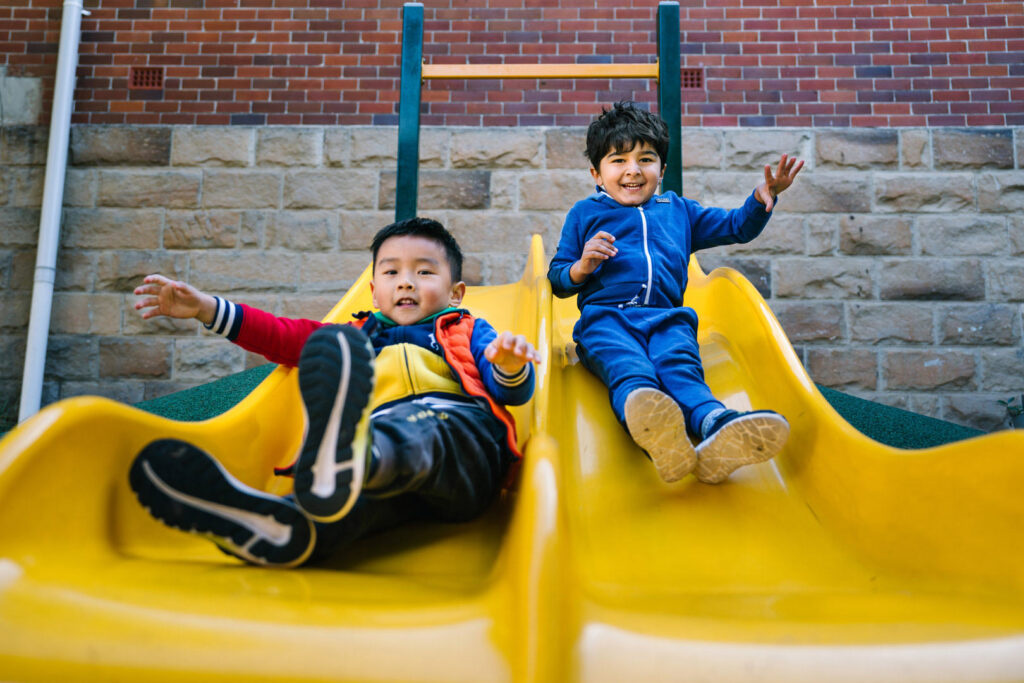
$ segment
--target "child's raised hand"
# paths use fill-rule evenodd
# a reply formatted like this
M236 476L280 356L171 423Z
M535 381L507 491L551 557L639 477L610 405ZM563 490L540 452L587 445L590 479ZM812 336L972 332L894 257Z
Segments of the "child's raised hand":
M540 355L523 335L516 335L506 331L498 335L485 349L484 354L485 358L504 372L510 375L518 373L528 362L540 362Z
M755 191L755 197L765 205L765 211L771 211L774 205L774 199L791 185L804 164L803 160L798 162L796 157L790 157L786 154L783 154L774 175L769 164L764 166L765 182L759 185Z
M215 303L212 297L183 282L172 280L157 273L144 278L143 283L132 292L136 295L142 295L146 297L136 302L135 306L136 310L143 310L142 319L148 319L159 316L185 319L190 318L197 318L205 324L210 324L215 313Z
M570 277L574 283L579 284L595 271L602 262L617 255L617 249L614 245L615 237L604 231L600 231L585 243L581 258L570 268Z

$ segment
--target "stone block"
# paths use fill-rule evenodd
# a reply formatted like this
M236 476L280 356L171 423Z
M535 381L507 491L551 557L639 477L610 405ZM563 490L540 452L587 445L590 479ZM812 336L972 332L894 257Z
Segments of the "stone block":
M1013 134L1012 129L992 129L980 128L958 129L939 129L934 130L932 134L934 164L936 169L1014 168Z
M119 294L63 293L58 291L53 298L50 331L55 334L88 334L112 335L120 333L123 297Z
M543 213L527 214L504 212L476 212L472 213L454 213L448 226L449 229L463 247L478 252L515 253L527 253L532 234L541 234L546 243L551 241L551 235L557 235L561 228L561 220L556 215Z
M164 126L140 126L92 125L75 125L71 127L70 144L70 163L75 166L108 165L153 166L167 166L170 162L171 140L171 128Z
M786 212L803 213L865 213L871 211L870 179L864 174L843 172L816 172L814 173L802 173L786 193L780 196L779 210ZM752 184L747 194L755 188Z
M839 218L839 232L840 252L853 255L889 255L910 254L913 246L912 222L910 218L899 216L876 216L868 214L849 214Z
M26 340L24 334L20 335L0 335L0 357L4 358L5 362L0 364L0 380L10 380L14 379L21 380L23 373ZM0 393L0 406L3 406L3 397Z
M177 319L161 316L146 320L141 317L141 311L136 311L133 305L143 297L126 295L122 321L122 334L129 338L139 336L196 336L201 323L193 319Z
M7 205L9 200L9 187L11 183L9 176L12 174L14 169L7 167L4 174L0 174L0 206ZM2 131L0 131L0 135L2 135Z
M322 128L296 127L270 127L256 129L256 164L263 166L269 165L284 166L319 166L322 157L324 132Z
M238 246L242 220L242 212L227 210L200 210L198 211L168 211L165 215L165 224L163 234L163 246L167 249L192 249L233 248Z
M24 335L27 331L31 302L31 291L14 293L8 292L0 292L0 310L2 314L0 318L0 333L13 333Z
M10 282L14 266L14 252L8 250L0 251L0 290L11 288ZM28 252L19 252L23 254Z
M484 277L484 257L480 255L466 253L464 256L462 278L467 285L473 286L482 285Z
M135 208L144 207L189 208L198 206L200 185L202 179L201 172L197 169L159 171L137 170L128 171L120 170L106 170L99 173L99 184L97 198L97 205L101 206Z
M809 131L759 130L740 129L735 131L728 130L724 131L724 164L726 168L741 170L755 170L763 180L763 165L777 166L782 153L808 160L812 158L812 135Z
M204 383L205 382L191 382L185 381L179 382L167 380L149 380L142 382L143 390L143 400L147 401L162 397L170 394L189 389Z
M1007 253L1008 247L1006 224L1002 217L992 217L974 214L951 216L923 216L918 218L917 223L918 238L921 254L927 256L1003 255Z
M306 171L290 171L286 173L284 181L284 206L291 209L320 208L370 209L377 205L377 194L379 175L377 171L361 170L319 169Z
M447 209L490 209L490 172L483 170L421 170L418 175L418 206L420 210ZM380 174L379 210L395 209L396 174L390 171L385 171Z
M100 252L97 256L95 287L97 291L109 291L131 296L134 289L142 284L142 280L149 274L161 274L171 278L181 278L185 275L188 259L186 254L163 251L133 251L120 250Z
M682 134L682 163L684 169L700 169L704 168L719 169L723 167L723 141L720 133L684 128Z
M906 212L945 213L973 209L975 203L974 190L974 177L969 174L940 174L906 173L901 174L875 173L875 201L876 211L881 213Z
M857 258L818 257L820 258L780 258L776 260L775 295L781 298L837 298L842 299L859 298L871 298L873 285L872 274L872 260Z
M586 156L586 128L555 128L545 131L544 137L546 156L546 169L586 169L590 167L590 162Z
M985 298L985 282L981 262L976 259L926 259L922 260L900 259L882 263L879 275L879 298L884 299L963 300L979 300Z
M996 301L1012 301L1017 302L1024 301L1024 269L1018 259L1009 261L992 261L987 264L988 274L988 285L989 299Z
M63 202L63 206L80 207L92 207L96 205L96 200L98 181L96 171L90 168L78 169L69 167L66 174L65 187Z
M48 136L49 128L45 126L4 126L2 130L2 144L0 144L0 165L45 165L48 152Z
M172 363L173 344L171 340L140 338L129 339L109 337L99 339L99 355L100 377L105 378L170 378Z
M518 206L520 173L507 171L496 171L491 173L491 209L516 210Z
M341 290L328 294L304 294L283 297L280 315L291 318L302 318L316 320L321 320L331 311L347 290Z
M1011 212L1019 216L1024 210L1024 171L1019 172L998 172L982 173L978 175L978 207L980 211L997 213L1002 212Z
M855 349L831 349L809 348L807 352L807 371L816 383L835 389L848 389L854 387L874 391L877 387L877 353L871 350Z
M900 130L901 154L903 168L912 169L925 169L931 167L931 153L929 131L918 129Z
M38 242L38 232L40 217L40 211L35 209L8 207L0 207L0 247L28 247L35 248Z
M337 212L315 211L283 211L277 213L274 220L269 224L266 237L268 246L298 251L335 251L339 243L339 218Z
M9 188L9 195L8 206L19 207L33 208L41 206L44 186L45 168L41 167L9 167L4 170L5 181Z
M934 342L933 306L913 303L864 303L856 302L849 304L850 330L851 337L854 341L881 344L906 343L924 344Z
M883 373L886 388L890 390L915 390L919 391L950 390L972 390L976 388L976 372L977 368L974 354L962 351L942 350L889 350L884 352Z
M744 173L733 171L706 171L699 174L695 180L684 179L684 195L706 207L716 207L731 209L742 206L759 182L763 181L763 175L748 172ZM587 196L593 191L593 183L591 179ZM790 207L787 201L787 213Z
M371 255L365 251L350 252L346 251L326 254L318 253L302 254L301 267L297 273L298 291L304 295L311 293L328 293L338 299L355 281L371 262Z
M807 225L806 232L806 254L810 256L828 256L836 254L838 235L839 230L833 216L809 216L806 221Z
M458 130L452 133L450 143L450 162L453 168L540 168L544 162L543 138L538 130L516 129L488 130Z
M1010 245L1010 254L1017 256L1024 255L1024 215L1012 215L1007 217L1007 224L1009 233Z
M364 250L369 251L373 238L380 229L390 224L394 219L394 211L343 211L339 213L340 231L340 242L342 249L352 251Z
M238 242L241 247L265 248L267 243L266 238L267 229L273 222L277 213L277 210L263 210L249 209L241 212Z
M305 257L297 254L260 252L250 253L227 251L211 251L191 253L190 282L196 287L208 292L229 295L234 292L270 292L293 291L299 273L304 267Z
M274 171L208 170L203 171L202 207L207 208L277 208L280 204L282 181L281 175Z
M489 285L500 285L518 281L523 273L526 261L526 252L508 253L489 254L487 258L486 270L487 274L482 284Z
M1004 304L961 304L943 308L940 313L939 336L941 344L952 345L1016 345L1020 340L1020 318L1017 306Z
M707 272L722 267L731 268L737 271L750 281L760 294L766 299L771 297L772 282L771 263L768 259L726 255L709 252L701 252L698 257L701 265Z
M332 129L327 130L325 141L325 163L331 166L349 166L379 169L394 169L397 165L397 155L398 139L397 127L385 126L351 127L348 135L344 136ZM419 168L443 168L446 163L449 133L446 129L421 128L419 140Z
M96 380L98 376L98 340L93 337L73 335L50 335L47 345L44 376L51 380Z
M94 281L96 252L73 249L59 249L58 254L57 266L54 287L56 291L92 291ZM36 262L36 253L32 251L19 251L14 254L11 278L11 288L16 290L31 291L34 285Z
M800 302L773 300L769 305L792 343L801 342L824 341L834 342L843 339L846 334L846 323L842 304L827 302Z
M173 377L175 381L196 381L205 382L241 371L244 364L244 351L240 348L228 343L223 340L197 338L195 339L178 339L174 341Z
M247 166L252 164L255 132L253 128L236 126L174 126L172 138L171 163L176 166Z
M60 398L62 399L85 395L102 397L128 405L136 404L144 399L144 382L133 380L119 379L115 381L68 381L60 383Z
M537 210L560 211L565 215L575 202L585 198L594 192L594 184L588 170L582 169L578 172L534 172L524 173L519 180L519 210Z
M899 158L899 133L893 129L850 129L833 131L821 130L816 133L815 146L817 163L815 168L864 169L898 166Z
M735 255L762 254L802 254L804 250L804 218L800 216L790 216L781 214L771 219L762 233L749 243L728 245L715 249L713 253L725 253ZM704 254L710 252L700 252L702 259Z
M986 349L982 357L983 363L983 378L980 389L987 391L1003 392L1002 400L1007 400L1012 396L1017 396L1017 405L1021 402L1020 396L1024 389L1024 349L1015 348L1013 349Z
M995 395L973 394L963 395L952 394L944 398L943 418L947 421L988 432L1004 428L1008 425L1005 410L998 402L1001 397Z
M907 397L909 399L905 408L918 414L941 419L942 415L942 402L940 396L936 396L923 394L912 394Z
M160 236L162 224L162 211L158 209L143 209L139 210L111 208L88 209L82 208L69 208L64 211L64 223L61 234L61 245L66 248L109 249L158 249L160 245Z

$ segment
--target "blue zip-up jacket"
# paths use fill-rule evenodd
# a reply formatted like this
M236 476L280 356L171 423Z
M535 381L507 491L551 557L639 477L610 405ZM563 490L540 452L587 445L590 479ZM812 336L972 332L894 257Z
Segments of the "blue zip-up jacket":
M562 298L578 294L577 304L581 311L586 304L667 308L681 306L687 283L687 266L692 252L720 245L749 242L761 233L771 215L751 193L741 208L730 210L702 206L697 202L677 195L673 192L653 196L642 206L623 206L599 189L596 193L576 203L568 213L561 234L557 251L549 267L548 275L554 294ZM618 254L603 262L582 284L573 284L569 274L570 268L581 256L586 242L601 230L614 236Z

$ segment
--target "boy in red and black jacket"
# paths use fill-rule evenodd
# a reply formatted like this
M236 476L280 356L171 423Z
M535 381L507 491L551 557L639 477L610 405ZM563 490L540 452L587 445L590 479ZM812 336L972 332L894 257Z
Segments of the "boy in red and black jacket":
M323 557L364 535L414 520L466 521L482 513L500 490L511 463L518 459L514 421L504 406L525 404L533 394L536 351L523 335L499 334L486 322L460 307L466 288L461 279L462 253L453 237L436 221L416 217L384 227L374 238L372 292L377 312L362 314L350 325L329 325L311 320L282 318L205 293L160 275L148 275L134 293L145 297L135 304L145 317L197 318L209 329L274 362L299 368L299 382L308 428L299 456L289 470L294 477L294 495L283 498L250 488L233 477L215 459L189 443L168 439L152 442L137 455L128 478L142 505L167 525L209 537L229 553L254 564L292 566Z

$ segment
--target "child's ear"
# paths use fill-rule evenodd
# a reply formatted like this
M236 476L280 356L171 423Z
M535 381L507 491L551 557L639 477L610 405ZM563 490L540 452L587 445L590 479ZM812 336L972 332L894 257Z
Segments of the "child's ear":
M453 285L450 291L449 304L452 307L459 307L464 297L466 289L466 285L462 280Z
M593 179L597 185L602 185L601 177L599 171L592 166L589 169Z
M371 279L370 286L372 298L372 304L373 308L378 309L380 308L377 302L375 291L374 284Z

